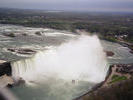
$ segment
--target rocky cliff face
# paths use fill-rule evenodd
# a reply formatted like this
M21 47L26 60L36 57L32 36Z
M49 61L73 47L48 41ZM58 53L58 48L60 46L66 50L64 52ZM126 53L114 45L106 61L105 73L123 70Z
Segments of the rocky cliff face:
M11 67L10 62L2 61L0 61L0 76L5 75L5 74L9 76L11 76Z
M133 84L132 86L133 80L133 64L115 64L110 66L109 72L105 80L106 81L100 82L98 86L94 88L89 92L79 98L75 99L78 100L133 100Z
M5 62L7 61L0 60L0 88L6 87L6 86L14 83L12 78L10 77L11 75L11 67L10 62Z
M14 83L13 79L9 76L7 76L6 74L0 77L0 88L6 87L6 86L14 84Z

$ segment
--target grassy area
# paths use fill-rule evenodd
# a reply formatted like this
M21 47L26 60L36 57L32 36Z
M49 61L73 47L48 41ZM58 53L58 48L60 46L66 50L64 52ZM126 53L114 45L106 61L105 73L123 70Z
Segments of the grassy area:
M122 80L126 80L128 78L125 76L113 75L112 77L112 81L108 83L110 84L121 81Z
M100 38L111 42L117 42L118 41L115 37L109 36L103 36Z

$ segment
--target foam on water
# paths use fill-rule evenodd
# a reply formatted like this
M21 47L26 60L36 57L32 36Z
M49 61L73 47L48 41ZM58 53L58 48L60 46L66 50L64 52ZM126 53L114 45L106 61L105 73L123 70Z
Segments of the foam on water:
M26 81L39 81L39 78L44 78L52 77L61 79L66 80L76 80L81 81L98 82L103 81L106 75L107 69L107 63L106 59L105 54L98 38L96 37L98 36L82 36L77 39L73 40L72 40L67 43L61 45L61 46L45 51L41 51L39 52L31 58L18 61L12 63L12 75L15 79L22 78ZM43 80L41 79L40 79L41 81Z
M108 69L108 67L105 54L102 47L100 42L97 36L79 36L79 37L72 40L57 47L51 47L47 50L43 51L40 51L32 57L30 58L17 61L11 63L12 69L12 76L16 81L20 79L21 78L25 80L26 82L26 86L21 86L12 88L12 90L20 99L21 100L26 100L27 98L31 100L71 100L85 93L95 85L95 84L104 80Z

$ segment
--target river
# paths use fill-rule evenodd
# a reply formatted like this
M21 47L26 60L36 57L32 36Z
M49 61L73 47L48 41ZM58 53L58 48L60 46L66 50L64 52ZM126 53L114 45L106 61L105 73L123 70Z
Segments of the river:
M75 33L70 32L51 29L41 28L35 28L19 26L11 25L6 25L0 24L0 59L12 62L12 76L16 81L20 78L25 80L26 84L14 87L10 90L21 100L70 100L75 98L85 93L99 82L103 81L106 76L107 71L110 64L119 63L127 64L128 63L133 63L133 54L130 53L128 48L122 46L117 43L114 43L102 40L99 40L97 36L92 36L78 35ZM30 54L20 53L16 51L23 49L29 49L37 52L36 53ZM106 57L104 50L110 51L114 52L115 55L111 57ZM15 48L15 51L11 51L10 52L10 48ZM14 36L8 36L13 32ZM36 32L40 32L40 34L36 34Z

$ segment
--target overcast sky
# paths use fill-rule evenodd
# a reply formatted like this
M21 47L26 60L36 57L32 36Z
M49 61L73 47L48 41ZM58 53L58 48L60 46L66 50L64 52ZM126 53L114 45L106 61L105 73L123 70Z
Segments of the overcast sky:
M52 10L66 10L83 11L126 11L130 12L128 11L133 11L133 0L0 0L0 7L17 8L33 9L37 9Z

